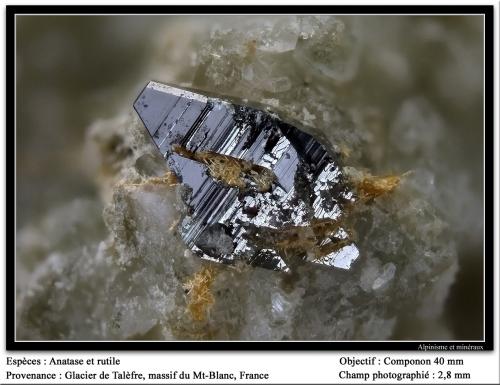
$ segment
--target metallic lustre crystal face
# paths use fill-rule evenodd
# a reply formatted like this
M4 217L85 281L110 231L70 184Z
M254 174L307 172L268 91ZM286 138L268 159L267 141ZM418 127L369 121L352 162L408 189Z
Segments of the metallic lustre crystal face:
M345 223L347 207L356 199L344 180L344 176L336 155L327 151L325 147L310 135L280 120L276 115L253 108L154 82L150 82L135 101L134 107L169 167L185 188L183 196L189 211L180 224L180 233L187 246L201 258L222 263L232 264L243 261L252 265L285 272L302 263L309 262L347 270L360 254Z

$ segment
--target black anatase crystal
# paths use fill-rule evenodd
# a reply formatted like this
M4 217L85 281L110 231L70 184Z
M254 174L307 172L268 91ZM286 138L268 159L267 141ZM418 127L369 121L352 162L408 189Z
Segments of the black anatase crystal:
M183 198L189 209L179 226L180 233L187 246L201 258L231 265L243 261L253 265L286 272L298 264L308 262L349 270L353 261L358 258L359 252L345 223L346 213L356 198L346 182L336 154L328 152L325 147L310 135L283 121L274 114L253 108L154 82L150 82L135 101L134 107L169 167L185 188Z

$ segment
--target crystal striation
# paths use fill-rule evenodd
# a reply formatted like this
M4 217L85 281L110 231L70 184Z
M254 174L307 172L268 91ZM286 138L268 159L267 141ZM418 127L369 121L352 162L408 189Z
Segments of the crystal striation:
M347 183L336 154L328 152L324 145L310 135L283 121L276 115L252 107L239 105L216 98L150 81L136 101L134 107L171 171L177 176L184 187L183 198L189 210L179 225L181 236L189 248L201 258L227 264L234 264L241 260L252 265L286 272L295 266L309 262L348 270L360 254L352 239L351 233L344 223L348 206L356 200Z

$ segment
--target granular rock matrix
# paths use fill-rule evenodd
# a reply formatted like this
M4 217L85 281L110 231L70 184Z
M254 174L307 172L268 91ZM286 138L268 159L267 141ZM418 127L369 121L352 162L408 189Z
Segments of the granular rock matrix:
M482 19L390 16L208 16L167 18L162 28L149 38L153 47L125 96L122 88L99 90L97 97L115 100L124 109L109 119L95 121L86 131L81 167L90 175L98 193L62 203L17 230L16 269L17 339L96 340L323 340L453 339L450 318L443 317L447 297L458 270L457 247L464 259L482 242L482 183L476 131L482 124L482 63ZM148 130L130 106L150 78L176 87L151 82L135 104ZM102 117L103 110L84 109L86 113ZM64 159L76 160L74 148ZM469 150L467 160L462 154L465 145Z

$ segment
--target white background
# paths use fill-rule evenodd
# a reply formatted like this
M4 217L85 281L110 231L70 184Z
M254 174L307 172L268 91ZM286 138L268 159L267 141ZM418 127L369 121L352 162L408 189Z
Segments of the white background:
M121 360L120 367L43 367L43 371L49 372L54 370L62 372L73 370L95 372L117 370L133 370L145 372L167 372L171 370L184 370L188 372L203 370L214 370L237 373L241 370L249 372L266 372L270 374L269 382L276 383L332 383L341 382L337 375L340 370L365 371L388 369L383 366L352 368L340 365L339 358L343 356L360 358L374 356L382 358L389 356L393 358L429 358L433 361L436 356L464 359L464 366L458 367L435 366L393 367L391 371L408 372L419 370L469 372L471 376L470 380L446 380L447 383L500 383L499 371L498 306L499 293L498 286L499 271L498 242L495 238L495 334L495 352L446 353L442 352L423 353L369 352L206 352L120 352L90 353L74 352L48 353L34 352L5 352L5 226L12 226L12 223L5 224L5 130L5 119L5 57L4 55L1 65L3 91L1 97L2 125L3 129L0 138L1 202L1 211L3 219L0 223L0 238L2 242L2 263L0 263L0 310L2 314L0 318L0 382L5 383L5 370L20 372L18 368L6 366L7 356L18 358L39 358L48 360L52 357L69 358L91 358L115 356ZM470 2L458 1L418 1L419 5L453 4L470 5L489 4L495 6L495 106L496 110L495 123L495 189L498 193L498 171L499 167L498 146L498 26L499 14L498 3L493 1ZM5 4L38 4L33 1L2 1L2 22L0 44L0 51L5 55ZM107 4L151 4L160 5L175 4L177 3L165 1L122 1L118 2L108 1ZM335 5L374 4L368 1L335 1ZM498 230L498 196L495 194L495 236ZM182 1L176 4L209 4L207 1ZM244 2L238 4L257 4L270 5L269 1ZM282 2L275 1L274 4L300 4L305 2L291 1ZM236 1L218 1L213 4L234 5ZM81 1L77 4L104 4L96 1ZM401 2L384 1L378 4L406 4ZM333 1L316 1L315 4L333 4ZM51 0L50 4L64 5L64 2ZM25 371L36 372L35 367L25 367ZM64 377L56 382L69 383ZM422 383L431 383L433 379L422 381ZM18 380L17 383L26 383L26 380ZM122 379L113 383L125 383ZM390 383L388 379L380 383ZM360 383L359 379L351 383ZM102 383L103 379L94 382ZM207 382L215 383L214 379Z

